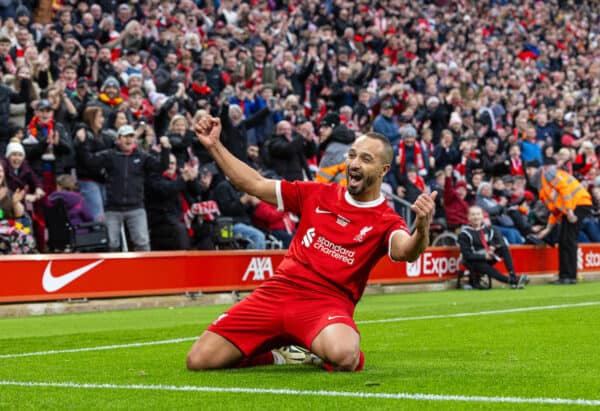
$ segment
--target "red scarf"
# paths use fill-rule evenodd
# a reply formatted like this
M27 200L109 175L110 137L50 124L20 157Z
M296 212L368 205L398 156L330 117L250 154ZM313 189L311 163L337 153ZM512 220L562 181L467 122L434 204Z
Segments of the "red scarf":
M142 108L141 108L137 110L130 109L130 110L132 114L135 119L139 119L142 116L143 112Z
M99 98L101 101L113 107L120 104L124 101L122 97L111 98L107 95L104 93L100 93Z
M519 175L524 176L525 174L522 162L522 160L517 158L512 158L511 161L511 165L510 174L513 175Z
M28 47L22 48L18 45L16 47L16 57L19 58L24 57L24 54Z
M201 95L208 95L212 93L212 89L207 85L201 86L195 83L192 83L191 86L193 91Z
M28 128L31 136L38 140L38 130L37 126L39 125L42 128L46 128L47 132L46 136L50 144L52 144L52 139L54 127L54 119L52 119L46 124L41 124L38 116L37 115L32 118L29 124Z
M417 174L416 177L415 181L411 183L413 183L422 193L425 189L425 184L424 180L421 176Z
M406 147L403 139L399 144L399 150L398 155L399 161L400 171L403 175L406 171ZM413 147L414 147L414 156L415 164L419 172L425 169L424 162L421 149L419 145L415 143Z

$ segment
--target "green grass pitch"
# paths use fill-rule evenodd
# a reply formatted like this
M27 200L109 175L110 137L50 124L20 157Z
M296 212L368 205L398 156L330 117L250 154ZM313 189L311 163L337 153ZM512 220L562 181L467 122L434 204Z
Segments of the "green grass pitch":
M585 283L575 286L531 286L524 290L494 289L490 291L450 291L392 295L366 296L358 306L356 315L366 359L365 371L358 373L330 373L308 366L276 366L195 373L185 370L185 356L194 338L226 307L222 306L126 311L8 319L0 319L0 410L101 410L106 409L181 410L185 409L222 410L366 410L379 409L402 410L445 410L490 409L494 410L587 409L600 406L600 283Z

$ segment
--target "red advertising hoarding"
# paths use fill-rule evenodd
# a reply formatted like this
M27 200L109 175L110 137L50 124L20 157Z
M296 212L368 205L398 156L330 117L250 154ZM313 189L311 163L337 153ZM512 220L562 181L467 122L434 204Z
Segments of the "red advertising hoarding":
M202 291L207 292L253 289L266 279L274 275L275 269L282 259L286 251L221 251L217 252L165 252L42 255L24 256L5 256L0 259L0 302L16 302L86 298L171 294ZM460 265L458 249L453 247L433 247L427 249L413 264L395 263L384 257L371 272L370 284L383 284L421 282L439 282L455 278ZM515 246L511 248L517 272L531 275L557 273L558 261L557 249L549 247ZM578 252L578 267L580 272L600 271L600 244L580 245ZM505 267L499 263L501 271Z

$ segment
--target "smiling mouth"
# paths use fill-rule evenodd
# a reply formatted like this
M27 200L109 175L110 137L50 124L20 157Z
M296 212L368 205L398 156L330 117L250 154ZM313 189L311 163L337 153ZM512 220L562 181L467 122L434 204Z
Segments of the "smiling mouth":
M361 182L363 178L363 177L362 173L358 172L349 172L347 176L347 180L349 188L350 187L357 187Z

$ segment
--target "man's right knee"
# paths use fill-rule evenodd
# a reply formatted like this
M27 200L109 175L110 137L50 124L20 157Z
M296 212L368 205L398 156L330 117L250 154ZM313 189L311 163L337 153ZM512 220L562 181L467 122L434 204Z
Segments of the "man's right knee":
M188 370L195 371L224 368L228 368L238 363L242 358L242 354L238 348L226 339L217 334L213 333L209 331L205 331L199 339L194 344L187 355L186 364Z

